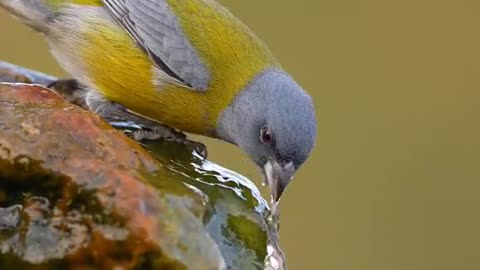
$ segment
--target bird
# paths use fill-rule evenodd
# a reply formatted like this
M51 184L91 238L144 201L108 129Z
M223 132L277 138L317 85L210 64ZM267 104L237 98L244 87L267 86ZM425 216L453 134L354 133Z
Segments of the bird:
M44 35L52 53L64 69L83 86L86 107L102 116L130 116L157 123L156 133L160 137L173 136L184 142L190 142L182 132L197 134L222 140L237 146L260 168L269 187L273 201L278 202L286 187L292 180L294 175L310 156L316 140L317 124L312 98L279 63L265 43L225 7L215 0L0 0L0 6L27 25Z

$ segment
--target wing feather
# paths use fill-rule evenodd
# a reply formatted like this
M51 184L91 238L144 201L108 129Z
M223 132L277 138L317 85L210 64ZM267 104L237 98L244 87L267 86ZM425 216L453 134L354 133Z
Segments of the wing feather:
M167 75L173 80L195 90L207 90L210 80L210 75L207 68L204 64L191 43L186 39L179 22L169 5L165 0L102 0L103 4L117 21L146 53L158 69L160 74ZM165 80L164 76L160 76L160 80Z

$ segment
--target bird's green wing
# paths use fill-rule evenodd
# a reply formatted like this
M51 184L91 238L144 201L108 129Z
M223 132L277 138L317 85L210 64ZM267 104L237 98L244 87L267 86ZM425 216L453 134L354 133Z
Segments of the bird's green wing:
M171 9L166 0L102 0L104 5L118 22L129 34L143 50L147 53L157 69L159 74L159 80L170 81L176 82L195 90L206 90L210 82L210 75L206 65L202 62L200 57L182 31L180 23L178 19Z

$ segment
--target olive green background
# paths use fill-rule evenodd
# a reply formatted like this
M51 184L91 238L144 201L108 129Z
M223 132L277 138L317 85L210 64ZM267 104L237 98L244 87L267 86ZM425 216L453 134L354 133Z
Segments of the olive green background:
M267 42L284 66L313 97L316 107L319 128L317 146L308 162L300 171L282 199L281 240L290 269L363 270L469 270L480 269L480 52L480 0L437 1L431 0L404 1L342 0L331 1L225 0L225 4ZM0 12L0 58L57 75L65 75L51 57L41 37ZM207 140L211 157L214 161L233 169L260 183L260 174L237 148L217 141Z

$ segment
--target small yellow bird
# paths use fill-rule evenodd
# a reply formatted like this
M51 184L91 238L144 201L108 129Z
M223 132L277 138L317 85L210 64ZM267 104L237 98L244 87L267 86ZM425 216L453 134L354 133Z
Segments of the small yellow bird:
M217 138L237 145L262 169L275 201L279 198L295 172L307 159L314 145L316 134L316 120L311 99L303 90L280 66L264 43L226 9L213 0L0 0L0 6L33 28L46 36L52 52L59 62L74 78L87 88L85 99L87 108L103 116L132 114L161 123L165 129L171 128Z

